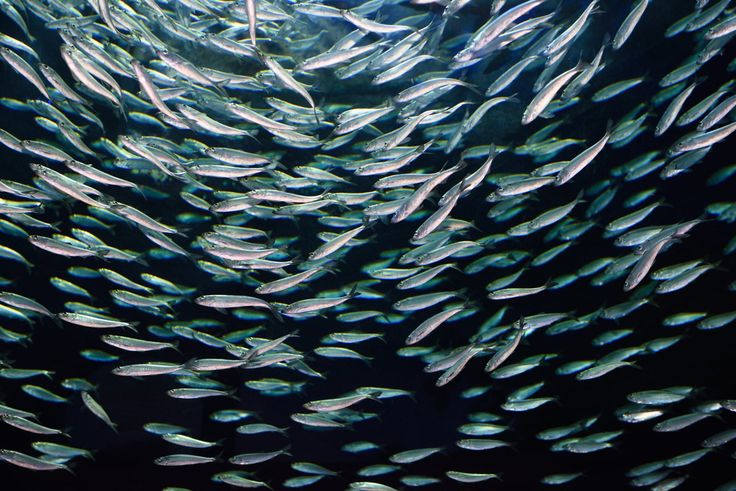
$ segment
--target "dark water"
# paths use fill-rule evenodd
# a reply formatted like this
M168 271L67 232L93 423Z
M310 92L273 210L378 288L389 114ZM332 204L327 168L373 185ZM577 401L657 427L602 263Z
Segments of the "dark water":
M583 329L553 336L541 330L526 338L507 364L544 352L558 355L529 372L504 380L490 379L476 359L449 386L435 387L436 374L424 374L422 360L396 356L408 332L434 312L417 312L398 325L366 321L357 326L337 323L334 312L301 322L248 321L182 301L174 306L175 322L209 317L222 324L206 331L219 336L231 331L262 326L257 335L272 339L298 329L288 344L309 354L328 333L353 329L383 332L385 339L352 346L372 361L332 360L308 354L308 364L326 378L309 378L286 368L221 371L211 377L237 390L235 399L177 400L165 394L178 385L173 377L149 377L140 381L110 374L115 366L156 360L182 363L193 358L222 357L222 351L180 338L181 353L119 353L99 340L100 332L40 320L30 327L5 319L2 327L32 334L32 344L1 344L0 356L16 367L54 370L54 380L0 381L0 402L36 413L44 425L67 429L73 438L36 438L4 424L0 429L1 447L33 454L29 442L47 440L95 450L94 461L75 459L72 474L32 472L5 464L0 469L3 490L159 489L175 485L195 490L227 487L210 481L212 475L235 467L226 463L167 468L153 465L154 458L175 452L227 457L240 453L277 450L289 445L289 454L253 467L253 477L281 490L283 481L299 474L288 467L291 461L310 461L338 471L341 475L320 480L312 489L346 489L351 481L374 480L400 489L400 476L423 475L444 478L434 489L538 489L544 475L579 472L584 475L561 489L626 489L628 469L699 449L703 439L736 425L736 414L727 411L673 434L651 431L655 422L687 412L701 402L736 398L736 346L733 325L710 331L661 325L664 318L679 312L721 313L736 308L732 290L734 259L722 251L735 232L733 223L709 220L660 256L655 268L697 258L719 264L682 291L653 297L654 302L617 321L599 319ZM657 82L691 53L694 42L692 34L664 40L662 31L692 10L692 1L654 1L631 39L583 94L585 99L609 83L646 74L645 82L623 95L599 105L585 101L556 116L565 120L559 135L587 140L586 147L601 137L609 120L616 121L658 91ZM720 143L688 173L663 181L656 172L640 180L619 183L620 191L579 242L544 267L530 269L523 275L523 285L538 285L604 256L621 257L627 252L601 233L608 222L629 212L622 202L639 191L654 187L665 204L640 225L669 224L698 218L710 203L734 200L733 180L712 187L705 184L714 172L733 163L736 147L729 141ZM2 260L0 275L11 283L3 289L32 297L54 312L65 311L64 302L74 299L51 286L49 278L57 276L73 280L93 294L92 305L110 308L111 315L140 323L141 332L166 320L114 305L108 293L112 284L102 280L76 280L65 271L71 266L108 267L135 279L145 271L196 289L197 293L252 294L252 286L213 283L210 276L180 257L164 261L148 257L149 266L56 256L32 247L24 239L2 235L2 244L18 251L36 266L28 274L20 264ZM518 269L492 267L473 275L451 270L435 291L465 288L479 309L473 316L445 325L421 344L448 350L463 345L500 307L509 306L504 322L544 312L574 312L578 317L633 298L621 289L623 278L596 288L585 278L563 288L505 302L485 300L485 284ZM569 186L544 188L519 218L503 223L486 218L490 186L457 206L452 218L472 220L477 228L467 240L504 232L512 225L572 200L580 189L593 201L592 185L608 177L610 170L648 151L666 148L688 130L674 128L658 139L649 131L621 149L607 149ZM361 402L360 409L380 416L339 431L309 430L289 419L307 401L336 397L363 385L409 389L414 397ZM406 247L419 221L394 225L377 222L365 236L369 242L348 252L335 275L327 275L280 301L289 302L367 278L361 269L386 251ZM431 153L422 158L420 167L433 170L457 161L464 149L483 144L518 145L544 121L522 129L518 122L532 94L533 75L526 75L517 82L519 102L491 112L453 154ZM589 382L554 373L563 362L599 358L610 351L674 335L682 338L669 349L632 358L636 363ZM611 449L585 455L550 451L550 444L535 437L539 431L598 415L596 425L582 434L622 430ZM627 404L626 395L635 391L685 385L698 388L693 396L665 408L665 415L649 423L627 424L616 419L615 410ZM372 107L406 87L405 81L377 89L361 78L344 83L325 73L315 82L314 99ZM735 477L734 442L671 474L690 476L679 489L710 490ZM498 413L510 430L492 437L510 442L512 447L474 453L456 447L457 428L478 412ZM134 192L114 190L116 199L140 207L165 223L176 223L179 212L192 211L177 198L182 185L141 175L133 179L175 197L143 200ZM604 32L614 33L630 7L608 0L567 58L594 56ZM321 243L315 234L325 229L312 216L293 220L255 220L247 225L269 230L274 237L298 236L296 248L306 254ZM188 452L142 430L142 425L153 420L187 427L190 435L212 441L222 439L221 448ZM253 411L255 419L289 429L287 435L237 435L234 423L212 422L209 414L228 407ZM95 394L120 428L117 435L89 413L77 396L57 385L67 377L83 377L99 387ZM365 466L384 463L395 452L422 447L442 447L444 451L386 476L360 478L355 473ZM736 52L731 45L699 71L702 80L685 107L690 107L733 77L726 68ZM545 384L539 395L557 399L529 412L508 413L499 407L513 390L541 381ZM0 127L22 139L53 139L33 122L34 113L0 108ZM301 394L270 398L243 387L243 381L268 377L307 382ZM32 18L30 24L38 39L34 46L43 60L71 80L58 54L58 37ZM152 245L136 229L119 222L111 231L94 233L113 246L139 251ZM0 177L31 184L30 157L2 148ZM504 52L489 63L471 67L463 76L483 89L512 62L514 53ZM487 6L476 1L448 23L445 38L475 29L486 20ZM150 129L119 121L109 108L95 104L110 140L119 134L158 134ZM408 295L384 283L375 287L385 299L352 299L353 308L391 311L392 303ZM22 99L39 95L9 67L3 69L2 97ZM536 255L554 245L541 233L496 244L496 250L519 249ZM537 165L508 151L494 161L492 174L531 172ZM70 233L70 213L87 213L79 202L47 209L42 218ZM20 389L22 383L34 383L70 397L70 404L57 405L31 398ZM502 480L462 485L443 476L449 470L498 473ZM610 329L633 328L633 334L611 345L595 347L591 340ZM115 363L93 363L78 355L83 349L103 349L122 357ZM379 450L354 455L340 450L345 443L366 439L381 446ZM177 142L188 135L212 145L233 143L183 131L158 133ZM319 150L286 150L289 165L305 165ZM571 22L588 2L561 1L561 18ZM189 240L210 229L210 223L182 225ZM224 60L197 59L196 46L180 52L201 64L228 65ZM468 399L460 396L466 389L491 384L484 396ZM355 192L371 189L373 179L353 178ZM21 39L18 29L4 17L0 30ZM653 128L666 104L650 110L649 128ZM572 158L584 145L565 150L555 160ZM452 91L441 103L459 102L462 96ZM383 22L402 18L398 7ZM572 213L583 221L586 203ZM123 87L137 93L137 84L128 80ZM266 140L262 150L282 150ZM103 135L92 128L88 142ZM456 260L462 268L476 258ZM334 150L330 155L347 155L347 150ZM283 94L285 99L301 104L298 98ZM332 38L345 33L336 26ZM250 141L243 149L258 151ZM434 9L416 6L418 13Z

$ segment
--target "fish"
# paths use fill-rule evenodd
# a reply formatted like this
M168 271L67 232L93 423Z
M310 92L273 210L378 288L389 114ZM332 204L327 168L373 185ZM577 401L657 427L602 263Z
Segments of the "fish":
M5 449L0 449L0 459L11 464L35 471L52 471L62 469L72 472L67 465L61 464L30 456L21 452Z
M5 46L0 46L0 55L9 66L34 86L46 99L50 99L50 96L38 72L13 50Z
M728 0L655 2L406 0L329 3L186 0L181 2L51 2L0 0L8 29L0 37L0 57L8 67L0 101L0 151L6 163L0 176L0 343L0 372L4 385L0 417L13 433L0 455L29 487L41 487L39 470L76 469L79 487L101 487L95 468L111 467L109 450L143 423L137 444L176 445L194 453L156 453L151 476L160 481L168 466L203 465L189 486L302 487L380 490L431 485L447 489L503 478L524 488L579 483L586 487L728 487L728 458L722 458L732 439L727 417L736 407L724 381L705 372L725 359L735 315L728 302L736 287L732 279L736 208L729 190L736 171L727 156L734 129L733 16ZM508 446L522 458L543 457L549 468L537 475L510 465ZM689 426L708 419L704 441L688 439ZM127 462L132 466L151 464L133 445ZM404 429L400 446L386 429L398 421ZM633 447L660 452L653 461L625 450ZM65 435L62 443L34 441L37 435ZM134 423L130 405L145 408L145 420ZM473 458L472 452L494 452L494 464ZM114 432L84 433L100 420ZM624 449L624 460L605 459L612 448ZM430 425L437 420L454 422L445 433ZM131 487L132 474L121 473L118 486ZM202 424L190 424L191 410L199 411Z
M61 430L45 426L30 420L25 417L8 413L1 413L0 418L4 423L30 433L36 434L57 435L55 434L68 435Z
M138 324L136 321L130 322L97 315L74 312L61 312L63 313L56 314L58 318L68 323L85 327L106 329L107 328L124 327L133 328Z
M521 120L524 125L530 124L532 122L544 112L557 94L571 79L582 71L585 65L580 64L564 72L553 79L542 88L527 106Z
M148 376L163 375L177 372L185 367L183 364L166 363L164 362L158 363L153 362L148 363L119 366L111 371L113 374L121 376L128 376L135 377Z
M371 394L362 394L350 395L338 398L326 400L311 401L303 405L304 408L312 411L321 412L327 412L339 410L347 408L364 400L371 398Z
M56 457L71 458L79 456L83 456L88 458L92 458L92 453L89 451L84 449L48 442L39 441L32 443L32 447L36 450L42 452L43 454Z
M113 423L109 416L103 407L87 392L81 392L81 397L84 404L92 413L106 424L110 428L117 433L117 425Z
M545 48L542 53L549 58L563 49L576 38L585 27L589 17L597 6L598 1L594 0L588 4L584 10L576 20L566 29L554 38Z
M189 454L171 454L154 459L154 464L161 466L182 466L206 464L215 462L216 458L212 457L208 457Z
M500 350L496 351L493 356L487 363L484 370L487 372L491 372L505 362L518 347L522 339L524 331L524 319L521 319L512 338Z
M430 447L428 448L422 448L403 451L389 456L389 461L398 464L406 464L416 462L424 459L442 450L442 447Z
M644 14L650 2L649 0L639 0L632 8L630 12L621 24L612 41L612 47L615 51L621 49L633 32Z
M680 139L668 149L668 155L673 156L681 154L685 152L696 150L709 147L721 141L736 130L736 126L732 123L716 129L700 133L691 133L684 136Z
M579 154L568 162L555 177L555 185L558 186L565 184L592 162L603 149L610 139L611 135L610 126L603 137L593 145Z
M236 455L227 460L232 464L237 465L251 465L256 464L270 460L281 455L289 455L285 449L269 452L261 452L242 454Z
M283 307L278 310L281 315L294 316L302 315L335 307L348 301L358 295L357 288L355 285L347 295L331 298L319 298L299 300Z

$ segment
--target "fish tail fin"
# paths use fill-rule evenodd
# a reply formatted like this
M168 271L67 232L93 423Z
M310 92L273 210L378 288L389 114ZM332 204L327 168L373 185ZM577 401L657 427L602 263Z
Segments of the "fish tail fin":
M312 107L315 119L318 126L321 125L321 122L318 115L316 105L312 104Z
M358 284L356 283L355 283L347 295L350 298L352 298L358 295L357 288Z
M147 267L149 266L148 262L146 261L144 257L145 253L140 253L142 254L137 255L134 260L137 263Z
M56 326L61 328L62 326L63 328L63 324L60 317L59 318L58 314L54 314L52 313L49 317Z
M610 46L612 41L612 37L609 32L606 32L603 37L601 48L605 48Z
M141 197L145 200L143 201L148 201L148 199L146 195L142 189L136 184L133 186L136 192L141 195Z
M606 127L605 136L609 138L614 130L614 125L613 120L609 119L607 121Z
M282 314L281 313L277 308L273 307L271 310L271 312L275 319L280 323L284 323L284 319Z

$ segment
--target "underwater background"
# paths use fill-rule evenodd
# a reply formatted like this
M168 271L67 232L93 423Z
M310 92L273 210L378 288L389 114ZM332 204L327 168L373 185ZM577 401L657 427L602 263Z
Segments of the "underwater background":
M0 32L32 47L38 59L3 38L3 44L35 68L41 59L87 101L76 104L44 78L49 100L3 56L0 128L21 142L47 142L76 160L136 184L137 188L106 184L67 168L61 160L2 135L1 290L35 300L52 313L75 312L128 323L129 327L89 328L2 300L0 368L46 370L52 374L0 372L0 447L60 465L54 472L29 469L3 453L2 489L210 489L268 486L273 489L542 489L736 489L736 440L704 446L704 440L736 428L736 313L722 323L712 318L734 311L735 199L736 148L731 137L682 154L693 158L681 173L660 174L677 156L667 149L696 132L697 122L672 126L659 137L654 130L671 102L690 88L679 115L721 89L720 103L733 96L734 50L728 33L715 48L705 32L720 22L734 21L730 3L651 0L624 46L604 49L600 68L576 96L525 125L521 117L540 89L568 69L584 70L640 2L539 1L514 23L550 16L463 67L456 57L484 24L523 2L324 2L256 2L258 43L252 49L246 1L109 1L112 14L94 13L108 2L0 1ZM96 60L120 84L124 102L118 109L80 84L60 52L61 45L87 38L119 62L122 76ZM532 177L547 164L569 161L616 131L632 133L606 146L573 178L509 198L486 199L501 187ZM656 226L670 231L649 275L628 292L623 284L642 252L615 244L622 233ZM427 178L393 189L375 189L377 179L390 175L446 172L446 176L406 219L391 221L396 208L374 214L371 207L410 197ZM289 263L270 271L262 263L223 258L224 249L207 238L220 224L257 230L244 250L276 249L262 258ZM448 220L425 240L411 241L416 229L443 205L440 197L458 183L461 189L492 155L492 163L475 187L457 199ZM232 74L207 85L166 64L146 34L136 34L126 18L137 18L166 48L194 65ZM105 194L97 208L61 191L29 164L38 163ZM589 7L592 12L544 81L545 43L530 55L529 48L570 28ZM233 212L213 211L180 193L191 193L209 205L264 189L327 200L320 207L284 208L298 203L293 195L245 196L246 208ZM669 293L658 292L657 269L697 260L704 274ZM236 149L265 157L262 173L232 178L241 166L205 154L210 147ZM419 31L402 59L346 77L340 69L396 46ZM384 107L392 110L339 141L339 114L354 109ZM129 60L143 65L180 121L172 121L153 106ZM294 67L316 55L373 44L373 48L330 67L299 71ZM419 268L407 277L441 264L450 265L419 287L401 290L385 270ZM155 422L181 426L183 434L212 443L207 449L176 445L143 426ZM441 372L427 373L426 366L459 352L473 353L449 384L436 386ZM367 151L364 145L432 109L431 119L387 147ZM112 270L150 289L135 292L160 304L152 307L110 292L130 289L101 275L99 269ZM512 228L570 202L574 208L537 233L508 234ZM177 349L121 350L100 339L109 334L173 344ZM167 375L131 377L113 373L115 368L154 362L172 363L180 369ZM41 440L91 451L93 457L43 458L31 444ZM293 129L268 129L229 114L226 102L238 103ZM205 306L203 295L243 295L269 303L236 309ZM459 311L414 346L406 336L431 316L454 308ZM28 236L51 237L89 252L86 258L51 252L32 243ZM400 258L427 243L422 255L461 241L473 242L434 263ZM281 293L257 294L258 286L314 268L314 275ZM412 70L383 85L370 82L379 73L419 55L431 55ZM404 102L395 100L406 89L439 77L459 82ZM503 92L486 96L485 90L515 63L536 56ZM303 404L358 394L368 395L345 409L309 412ZM385 173L361 175L360 167L413 153L416 160ZM47 103L71 120L95 155L84 153L57 128L62 118ZM340 298L343 302L302 316L288 309L303 299ZM43 435L19 427L11 408L32 414L26 419L69 434ZM213 458L209 463L171 466L156 460L176 453ZM248 360L236 368L196 371L196 359ZM405 310L395 303L413 296L447 292L445 299ZM352 229L358 233L321 259L309 257L323 244ZM506 96L465 133L459 130L483 101ZM614 233L605 228L616 220L658 202L640 219ZM205 34L237 40L242 56L217 50ZM178 398L166 391L185 388L222 391L213 397ZM672 25L716 13L704 27L672 34ZM315 107L270 65L276 59L311 96ZM92 396L116 425L114 431L82 401L82 392ZM684 415L706 415L671 432L655 425ZM203 114L248 134L226 135L197 119ZM489 291L542 285L538 293L505 292L512 298L493 300ZM176 230L166 233L115 203L123 203ZM698 69L663 87L663 77L692 62ZM662 403L636 404L631 394L657 390ZM495 371L483 370L488 360L514 344L519 342ZM377 333L356 343L335 342L334 333ZM583 381L579 375L591 367L620 362L608 372ZM257 434L238 433L238 426L264 423L277 429ZM615 96L599 92L615 83L642 77ZM241 466L227 459L260 453L265 461ZM457 443L476 438L495 448L470 451ZM487 284L518 272L521 277L491 290ZM417 449L437 449L416 459L396 454ZM308 425L293 419L303 413L324 415ZM660 411L633 423L625 414ZM192 165L211 166L228 176L210 175ZM730 110L711 130L734 123ZM700 220L684 234L672 230L691 220ZM645 155L660 166L641 171ZM166 251L167 237L186 252ZM298 167L329 171L332 177L310 173ZM117 19L118 33L108 27L107 15ZM260 353L256 347L288 335ZM377 192L362 201L349 194ZM97 76L115 97L114 85ZM125 146L123 135L141 146Z

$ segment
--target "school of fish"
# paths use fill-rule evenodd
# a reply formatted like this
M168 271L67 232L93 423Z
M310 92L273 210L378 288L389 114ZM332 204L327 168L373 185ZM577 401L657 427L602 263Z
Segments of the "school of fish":
M736 261L736 82L736 8L730 0L406 0L331 1L259 0L0 0L2 77L0 120L0 272L0 462L30 484L52 474L62 489L131 489L93 483L96 451L101 459L116 440L167 449L150 458L131 449L130 461L174 490L199 489L181 476L201 476L213 488L394 490L424 487L431 489L624 489L736 489L736 371L715 370L712 377L683 377L689 366L736 355ZM195 427L183 423L194 410L206 412ZM550 473L546 458L566 464Z

